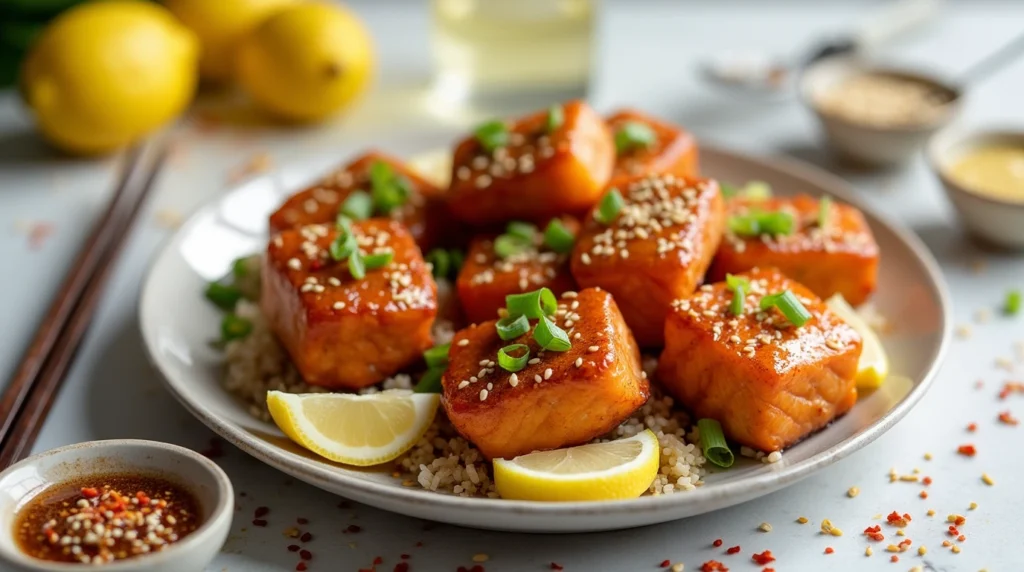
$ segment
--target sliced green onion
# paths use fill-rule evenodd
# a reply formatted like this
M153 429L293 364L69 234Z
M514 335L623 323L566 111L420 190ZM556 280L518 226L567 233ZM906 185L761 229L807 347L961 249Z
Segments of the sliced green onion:
M495 239L494 244L494 251L502 259L527 251L533 246L531 240L522 239L522 237L509 234L502 234Z
M740 287L746 290L750 289L750 283L749 279L743 276L733 275L727 273L726 278L727 288L732 291L734 291Z
M518 221L513 221L508 223L506 230L506 234L518 237L531 242L533 241L538 231L537 227L530 223Z
M657 136L654 130L646 124L633 121L623 123L614 134L614 138L617 154L620 155L637 148L645 148L651 145L657 140Z
M230 341L244 338L250 334L253 328L253 323L248 319L229 313L222 318L221 327L222 341Z
M725 439L721 425L717 420L704 418L698 421L698 426L702 451L705 458L717 466L723 468L728 468L733 465L735 458Z
M448 365L448 356L450 348L450 343L433 347L423 352L423 356L429 368L444 367Z
M333 260L340 261L350 257L352 253L358 251L358 243L354 236L351 232L340 232L332 242L329 247L329 252Z
M432 273L435 278L448 278L451 267L451 257L446 249L436 248L428 252L424 260L432 265Z
M763 201L771 198L773 195L771 187L768 183L756 180L747 182L738 192L739 196L745 199L753 201Z
M237 303L243 296L242 292L237 286L223 284L216 282L210 282L205 291L205 297L220 309L228 311L232 311Z
M729 183L719 182L719 188L721 193L724 198L731 198L737 195L739 191L737 187Z
M777 211L779 212L752 212L742 215L736 215L729 217L728 224L730 231L737 236L757 236L763 234L775 236L792 234L795 225L793 217L789 212Z
M503 121L497 120L492 120L481 125L474 130L475 137L482 147L489 153L500 147L507 145L509 140L509 132L507 127Z
M451 262L452 272L457 275L460 271L463 265L465 257L464 253L462 251L455 249L449 250L449 258Z
M1020 290L1015 289L1008 292L1006 296L1004 308L1004 314L1012 316L1019 313L1024 302L1024 296Z
M403 177L395 173L390 165L382 161L375 161L370 168L371 194L373 204L376 211L385 214L402 205L407 201L411 191L408 181Z
M496 327L499 337L504 341L514 339L528 332L530 328L529 322L526 316L522 315L514 316L509 315L497 321Z
M371 270L383 267L390 263L393 259L394 253L389 251L385 252L381 252L370 254L363 256L363 262L366 269Z
M574 245L575 237L571 231L558 219L552 219L544 230L544 244L551 250L561 254L565 254L571 251Z
M549 315L553 315L557 309L557 300L550 289L544 287L534 291L518 294L511 294L506 296L506 306L510 316L524 316L529 319L537 319Z
M352 233L351 223L352 225L352 219L343 213L339 213L336 219L336 227L339 231L343 231L347 233Z
M778 308L791 324L797 327L804 325L812 316L809 312L791 291L787 290L781 292L766 296L762 298L759 305L761 310L766 310L774 307Z
M564 113L561 105L553 105L549 108L545 128L548 133L551 133L558 129L564 122Z
M503 369L510 372L518 372L525 368L530 358L530 351L528 346L524 344L514 344L504 347L498 350L497 359L498 365ZM523 355L517 356L511 354L521 351Z
M261 257L258 255L251 255L238 258L232 263L232 274L236 280L245 278L255 271L258 272L261 265Z
M344 201L341 206L340 212L349 217L356 220L363 220L371 217L373 210L373 200L370 194L361 190L355 190Z
M817 221L819 228L824 229L828 226L832 207L832 198L825 196L819 201L819 212Z
M602 199L594 216L597 221L605 225L609 225L616 219L624 204L624 200L618 189L613 187Z
M730 304L730 312L735 316L739 316L743 314L746 293L743 284L738 284L733 290L733 298Z
M360 280L366 277L366 268L364 258L361 252L356 248L348 257L348 269L353 278Z
M569 350L572 346L568 336L565 331L560 328L546 317L542 317L538 322L534 330L533 336L535 340L545 350L561 352Z
M421 377L419 381L413 388L414 393L442 393L442 377L447 367L436 367L434 368L429 368Z

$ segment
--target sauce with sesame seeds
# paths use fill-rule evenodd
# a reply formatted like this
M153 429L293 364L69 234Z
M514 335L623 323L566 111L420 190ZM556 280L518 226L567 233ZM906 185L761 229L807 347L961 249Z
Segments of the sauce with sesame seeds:
M54 485L40 493L17 514L14 532L17 543L23 552L34 558L56 562L91 564L103 564L161 551L195 531L200 525L200 507L195 497L179 485L160 477L128 474L91 476Z

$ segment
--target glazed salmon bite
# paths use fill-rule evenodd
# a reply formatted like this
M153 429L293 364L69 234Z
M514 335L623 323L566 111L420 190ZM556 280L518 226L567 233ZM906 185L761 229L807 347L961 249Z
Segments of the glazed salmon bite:
M436 286L409 232L400 223L385 219L372 219L351 224L360 251L367 255L391 253L391 260L378 269L366 269L364 279L354 278L346 262L333 260L329 250L340 230L326 225L311 225L283 231L272 239L267 249L267 262L263 265L261 305L270 327L284 345L305 381L310 384L333 389L359 389L379 382L420 360L422 352L432 346L431 327L437 312Z
M608 117L607 122L612 132L616 147L616 160L611 184L614 185L620 181L640 174L667 173L684 176L698 176L698 148L695 138L686 130L633 109L623 109Z
M439 242L445 233L446 221L446 209L443 202L443 191L398 159L377 151L371 151L333 172L318 182L290 197L270 216L270 228L271 234L287 229L313 224L333 224L346 200L359 190L373 198L375 192L371 172L376 164L385 165L384 172L401 179L400 193L408 192L407 196L395 199L393 208L387 208L391 199L384 196L373 205L371 215L391 218L403 223L421 248L427 249Z
M582 101L572 101L513 121L491 123L481 127L476 134L461 141L454 150L451 183L448 196L451 212L466 223L480 226L512 220L526 220L541 223L555 216L584 212L596 203L610 177L615 157L611 134L602 118Z
M558 309L553 321L567 332L572 345L566 352L542 351L530 331L516 339L502 340L497 333L495 320L474 325L456 333L449 350L448 367L442 378L442 403L452 424L488 458L509 458L539 450L546 450L585 443L611 431L648 400L649 384L641 367L639 350L612 297L601 289L591 288L577 292L566 292L558 301ZM531 359L524 369L512 374L496 364L498 349L517 343L529 346Z
M664 322L673 300L690 294L701 283L721 238L724 222L724 204L717 182L707 179L678 177L671 174L633 176L614 190L623 197L621 206L609 220L601 221L601 208L595 208L584 222L584 228L576 243L571 261L571 270L580 287L598 286L612 293L635 337L642 347L661 346L664 340Z
M762 451L775 451L790 446L849 410L857 399L855 377L862 346L860 335L831 311L810 290L773 269L757 269L738 275L749 280L749 290L744 297L741 316L730 311L735 294L724 282L703 286L696 294L676 300L666 323L666 345L658 363L657 380L697 417L719 420L727 437L739 443ZM806 323L796 328L776 309L761 310L760 302L765 296L787 290L793 293L811 315Z

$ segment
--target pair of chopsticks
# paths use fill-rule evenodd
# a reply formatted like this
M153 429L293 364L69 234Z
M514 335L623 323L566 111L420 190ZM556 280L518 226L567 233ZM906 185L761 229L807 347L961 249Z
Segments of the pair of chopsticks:
M146 197L149 193L166 157L166 137L158 137L129 149L124 155L115 190L106 210L96 223L79 253L12 378L0 398L0 468L4 468L27 456L37 437L90 322L112 268Z

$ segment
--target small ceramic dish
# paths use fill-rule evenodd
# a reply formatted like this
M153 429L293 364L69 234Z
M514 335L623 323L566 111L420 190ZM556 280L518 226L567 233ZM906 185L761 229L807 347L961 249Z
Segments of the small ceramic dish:
M906 161L922 148L933 134L950 123L958 114L961 105L962 93L960 89L932 75L869 63L854 57L834 57L821 60L804 70L799 81L799 94L805 106L814 112L825 134L827 141L840 155L865 165L883 167L894 166ZM946 100L941 113L927 121L909 124L881 126L855 121L825 109L822 103L824 97L848 79L863 74L874 74L908 80L928 85Z
M980 129L952 128L936 134L928 144L927 157L931 168L939 179L948 197L953 204L960 218L971 233L994 245L1016 250L1024 250L1024 201L1015 201L997 198L969 190L948 175L949 166L964 154L981 146L991 144L1011 144L1024 147L1024 129Z
M7 565L2 569L29 572L78 572L89 569L117 572L175 572L202 570L211 562L225 541L232 521L234 498L233 488L226 474L210 460L190 450L170 444L139 440L109 440L82 443L59 448L36 455L11 466L0 474L0 561ZM51 486L90 475L129 474L161 477L178 485L193 495L199 504L202 525L191 534L161 551L138 557L95 566L39 560L26 555L18 546L14 534L17 513L37 495Z

